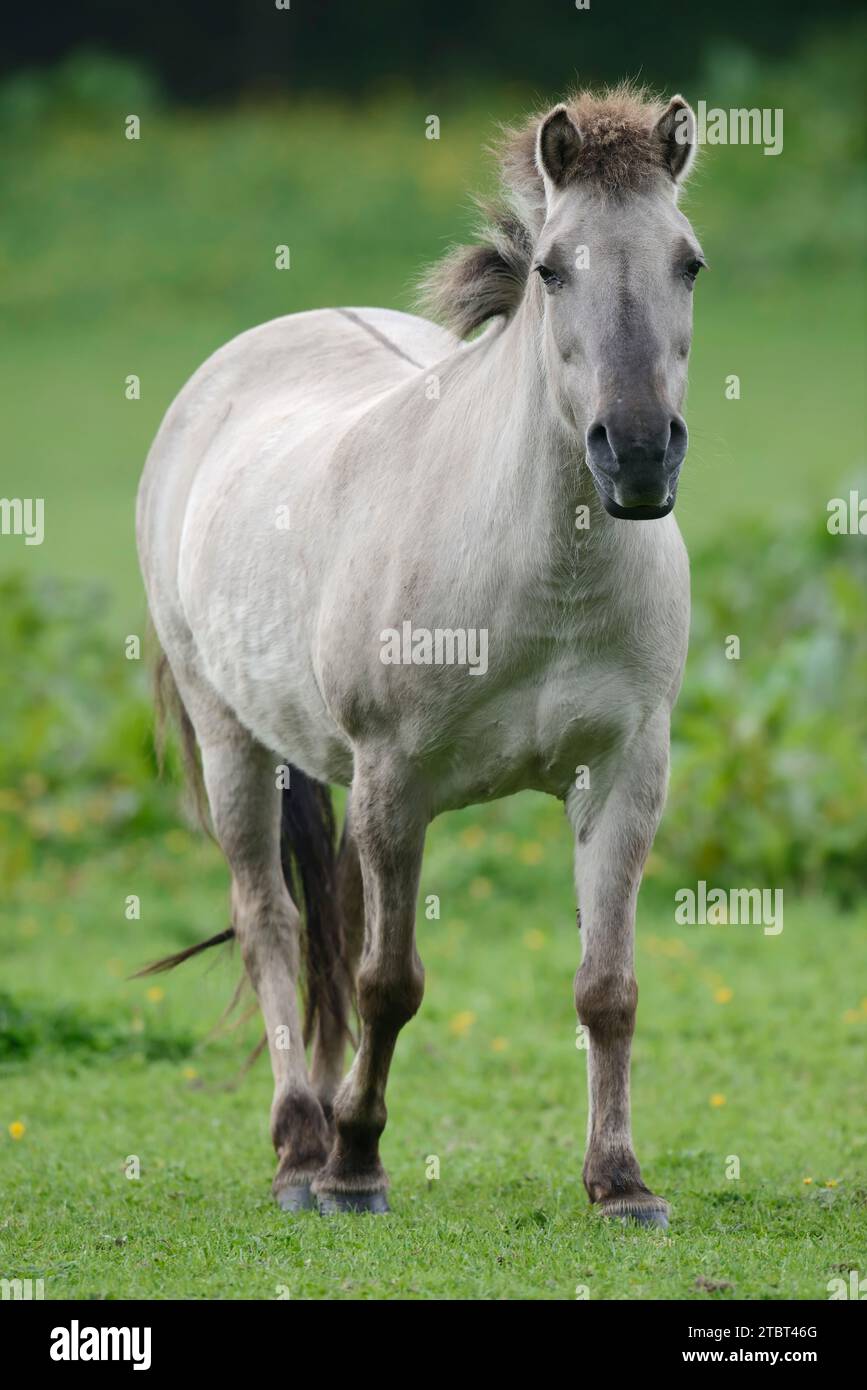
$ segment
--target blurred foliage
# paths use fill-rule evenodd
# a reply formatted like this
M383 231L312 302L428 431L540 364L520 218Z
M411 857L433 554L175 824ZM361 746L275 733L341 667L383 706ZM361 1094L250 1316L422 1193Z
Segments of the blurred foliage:
M35 867L44 853L72 861L119 837L149 833L176 820L176 796L157 780L152 738L152 719L144 661L127 661L122 637L114 643L100 620L107 595L94 587L47 581L31 583L14 574L0 581L0 774L0 879L12 882Z
M576 68L584 81L611 80L639 72L654 82L671 73L677 90L694 78L708 48L734 34L767 58L792 52L815 25L838 21L858 11L858 0L824 0L820 10L782 0L726 0L692 0L686 13L636 0L582 0L582 8L573 0L440 0L434 5L407 5L406 0L379 0L362 6L355 0L327 0L327 4L268 0L209 0L207 7L176 0L152 0L146 5L109 4L106 0L77 0L75 5L55 5L48 23L42 7L12 6L5 28L0 70L35 62L54 63L83 43L134 56L157 72L173 98L189 101L224 100L249 92L338 92L353 99L387 85L422 91L427 102L464 87L510 81L517 75L536 91L570 80Z
M125 113L153 109L159 103L159 86L146 67L132 60L97 50L79 49L53 67L19 71L6 78L0 86L0 126L8 136L19 136L24 132L62 121L101 122L116 116L119 109Z
M539 95L524 88L478 88L451 98L442 111L441 140L423 139L427 102L408 92L382 96L361 109L336 97L264 102L207 113L162 108L145 72L122 60L84 53L55 68L13 78L0 85L0 126L9 136L0 147L0 174L8 213L0 230L0 294L8 310L23 323L50 310L90 321L118 304L145 301L154 314L170 303L219 305L244 324L325 303L355 302L362 249L364 273L375 302L412 301L410 278L455 236L455 208L461 207L465 234L475 220L467 193L494 176L481 148L500 120L510 121L538 105ZM760 65L751 52L728 41L710 50L707 72L688 95L713 107L783 108L784 153L769 158L756 146L707 146L689 188L689 210L712 249L713 270L723 278L781 279L797 267L804 273L858 265L867 204L862 93L866 26L861 23L818 37L787 62ZM296 271L281 278L275 297L274 245L289 242ZM124 119L131 110L142 118L140 141L124 139Z
M48 1053L61 1055L66 1066L97 1060L125 1058L140 1058L145 1061L179 1060L194 1051L195 1039L190 1030L176 1033L139 1015L134 1016L131 1028L128 1012L118 1005L111 1014L101 1015L79 1003L49 1006L33 1000L22 1002L0 991L0 1069Z
M789 266L798 266L806 273L827 273L829 265L863 266L863 231L867 218L867 123L864 118L865 53L867 25L862 21L821 35L786 63L761 65L754 54L736 42L721 43L710 52L706 71L693 96L706 100L708 108L768 108L782 111L783 151L770 157L750 146L730 147L705 146L704 157L712 169L713 201L711 229L720 236L721 256L737 263L740 274L778 274ZM701 190L703 159L695 177Z
M867 557L863 535L830 535L826 529L769 528L746 524L692 557L694 597L691 642L685 684L675 713L671 796L655 851L669 876L704 878L718 886L791 884L828 892L846 905L867 888L867 781L864 758L867 735ZM724 648L730 635L740 638L740 659L729 659Z
M651 865L654 876L679 884L702 876L717 885L792 885L822 890L846 905L867 886L867 787L863 759L867 721L867 556L863 538L805 529L772 530L746 525L693 557L694 618L687 677L675 717L671 795ZM0 584L0 643L6 655L0 679L0 833L3 875L8 883L39 866L41 855L71 859L177 824L175 778L158 781L150 743L151 711L142 662L125 660L123 641L107 635L94 591L7 579ZM732 633L740 638L740 659L727 659L725 641Z

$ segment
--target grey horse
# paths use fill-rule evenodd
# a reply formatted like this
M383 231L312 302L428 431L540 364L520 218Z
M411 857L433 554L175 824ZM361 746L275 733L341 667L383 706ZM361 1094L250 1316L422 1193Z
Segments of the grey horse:
M636 895L667 792L670 714L682 679L689 623L689 563L672 510L688 440L682 413L692 330L692 290L704 257L676 196L695 152L695 119L680 96L664 105L626 86L596 96L582 92L504 136L501 187L476 245L454 249L426 280L430 319L379 309L326 309L279 318L234 338L198 370L169 409L147 460L138 497L137 536L149 607L191 762L200 767L215 834L231 869L231 932L263 1011L275 1083L270 1125L278 1160L273 1194L286 1210L387 1211L387 1177L379 1156L387 1079L398 1032L422 1004L424 972L415 945L416 904L426 827L436 814L532 788L563 800L573 828L583 950L574 999L588 1037L590 1117L583 1183L602 1214L664 1227L669 1207L644 1184L631 1140L629 1074L637 995L632 956ZM350 789L339 853L333 849L329 783ZM342 1076L352 1005L360 1018L357 1052ZM296 1001L302 955L308 964L306 1025Z

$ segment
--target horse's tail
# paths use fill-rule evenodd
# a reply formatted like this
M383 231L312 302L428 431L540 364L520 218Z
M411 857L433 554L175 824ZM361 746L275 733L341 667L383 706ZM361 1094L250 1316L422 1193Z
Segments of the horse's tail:
M304 919L304 956L306 991L304 1039L308 1043L316 1027L330 1036L346 1037L348 1029L347 1009L349 994L342 925L336 890L336 857L335 824L330 789L291 766L288 782L282 793L281 860L286 884Z
M195 730L177 687L168 659L157 641L152 625L149 630L149 638L155 648L156 656L153 669L154 737L158 771L163 774L165 749L169 727L174 725L179 741L184 778L193 798L198 819L205 832L212 836L207 797Z
M287 888L303 919L303 956L305 993L304 1041L308 1043L317 1027L330 1035L348 1036L348 1009L351 995L336 888L335 823L329 788L290 766L288 784L282 792L280 851L283 874ZM206 793L194 725L183 703L166 655L158 646L154 674L155 736L158 766L162 772L168 724L173 723L178 733L184 774L193 795L198 817L207 834L212 834ZM231 927L204 941L156 961L138 972L136 977L166 971L205 950L234 938L235 930Z

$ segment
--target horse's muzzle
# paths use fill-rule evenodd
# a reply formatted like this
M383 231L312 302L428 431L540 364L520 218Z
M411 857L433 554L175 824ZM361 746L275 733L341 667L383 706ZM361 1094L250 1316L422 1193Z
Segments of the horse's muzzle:
M608 514L619 519L638 520L660 519L671 512L675 503L680 471L687 449L688 436L685 423L679 415L672 417L667 415L652 428L639 435L633 430L619 428L616 418L595 420L588 429L586 439L587 463L601 501Z
M673 510L676 498L676 483L674 490L670 492L665 501L660 505L643 503L630 506L621 505L608 495L594 475L594 483L603 506L608 514L618 519L635 520L653 520L660 519L666 516Z

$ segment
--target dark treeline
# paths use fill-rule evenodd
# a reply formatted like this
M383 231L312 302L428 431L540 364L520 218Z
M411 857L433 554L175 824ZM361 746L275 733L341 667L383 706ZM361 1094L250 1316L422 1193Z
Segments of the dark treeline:
M290 9L277 9L278 0L76 0L70 5L51 0L47 5L22 6L6 16L0 66L2 74L53 63L82 48L99 49L145 63L173 99L191 102L230 98L244 92L318 90L355 94L398 79L429 93L469 82L520 81L545 93L575 76L596 81L630 75L669 85L695 76L710 45L729 42L767 56L787 54L812 25L844 18L860 9L860 0L824 0L819 11L778 0L590 0L590 10L578 10L574 0L314 0L288 0Z

